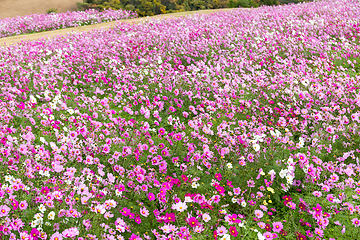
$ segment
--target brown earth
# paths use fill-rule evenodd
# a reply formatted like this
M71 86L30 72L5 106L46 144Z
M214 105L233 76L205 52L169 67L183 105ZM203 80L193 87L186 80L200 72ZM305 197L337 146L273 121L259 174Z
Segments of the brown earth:
M77 6L76 2L82 2L82 0L0 0L0 18L12 17L30 15L28 14L46 13L47 10L51 8L55 8L59 11L56 12L63 12L77 10Z
M78 32L89 31L95 29L102 29L102 28L106 29L116 24L116 20L112 22L110 22L78 27L63 29L32 34L15 36L4 38L0 38L0 46L15 44L22 41L35 40L41 38L50 38L55 37L59 35L65 35L71 32ZM191 14L197 13L204 14L208 14L219 11L228 11L233 9L231 8L227 8L223 9L213 9L197 11L192 11L175 13L165 14L150 17L146 17L133 19L119 20L122 22L126 22L134 24L139 23L147 19L156 19L171 18L185 16Z

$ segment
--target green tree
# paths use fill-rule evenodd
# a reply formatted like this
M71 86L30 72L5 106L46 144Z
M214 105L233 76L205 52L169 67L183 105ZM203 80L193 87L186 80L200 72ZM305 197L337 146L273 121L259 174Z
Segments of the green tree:
M260 0L260 5L275 6L279 5L279 4L278 0Z
M258 6L255 2L254 0L239 0L235 1L233 0L229 0L228 6L231 8L236 8L240 7L245 8L256 7Z

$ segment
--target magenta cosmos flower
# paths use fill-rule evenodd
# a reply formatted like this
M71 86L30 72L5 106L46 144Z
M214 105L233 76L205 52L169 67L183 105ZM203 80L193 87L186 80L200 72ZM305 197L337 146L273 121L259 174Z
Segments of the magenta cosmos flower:
M159 132L160 135L164 135L165 133L165 129L163 128L159 128L158 132Z
M148 199L151 201L155 200L155 195L153 193L149 193L148 195Z
M191 217L187 219L188 224L192 227L198 226L199 222L198 221L195 217Z

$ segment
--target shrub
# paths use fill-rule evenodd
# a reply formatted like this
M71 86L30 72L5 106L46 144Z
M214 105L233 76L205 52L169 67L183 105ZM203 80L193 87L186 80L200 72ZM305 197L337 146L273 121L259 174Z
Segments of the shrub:
M47 10L46 13L49 14L53 13L57 13L57 9L55 8L51 8Z

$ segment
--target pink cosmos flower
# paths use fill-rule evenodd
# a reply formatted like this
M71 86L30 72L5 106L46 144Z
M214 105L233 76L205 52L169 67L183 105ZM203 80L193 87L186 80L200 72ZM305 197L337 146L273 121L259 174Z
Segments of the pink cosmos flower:
M313 194L313 195L317 197L321 197L322 195L322 193L318 191L314 191Z
M220 195L215 195L213 196L212 196L211 200L215 203L219 203L221 199Z
M50 238L50 240L62 240L63 239L63 235L61 233L57 232L53 234Z
M78 231L77 227L72 227L72 228L64 230L62 233L63 236L67 238L73 238L78 235L79 235L79 229Z
M180 133L176 133L178 134L175 134L173 138L174 140L178 141L182 140L182 134Z
M167 149L163 149L161 152L162 155L165 156L169 156L170 155L168 150Z
M110 152L110 146L106 144L103 146L103 148L102 152L106 154Z
M321 237L323 237L324 233L324 231L323 230L319 228L315 228L315 232L314 230L315 234L316 234L320 236Z
M0 217L6 217L10 211L11 209L6 205L1 205L0 208Z
M177 202L179 203L174 204L172 208L180 212L181 212L185 211L188 207L186 203L182 202Z
M273 238L273 234L270 232L265 232L263 235L266 240L272 240Z
M255 187L255 182L253 180L249 180L247 181L248 187Z
M334 196L333 194L328 194L326 198L329 202L333 202L335 197Z
M226 227L222 226L218 227L216 231L219 236L223 236L223 235L227 234L228 231Z
M263 229L264 229L266 224L263 222L259 222L257 223L260 228Z
M144 207L140 208L140 214L145 217L147 217L149 215L149 211Z
M356 218L355 218L351 220L353 225L356 227L359 227L360 225L360 220Z
M293 202L289 202L285 205L288 206L290 209L295 210L296 208L296 204Z
M263 216L263 212L260 210L255 210L255 214L257 218L262 218Z
M273 225L273 229L271 229L275 232L280 233L283 228L283 224L280 222L274 222Z
M241 191L240 187L236 188L233 189L234 195L240 195Z

